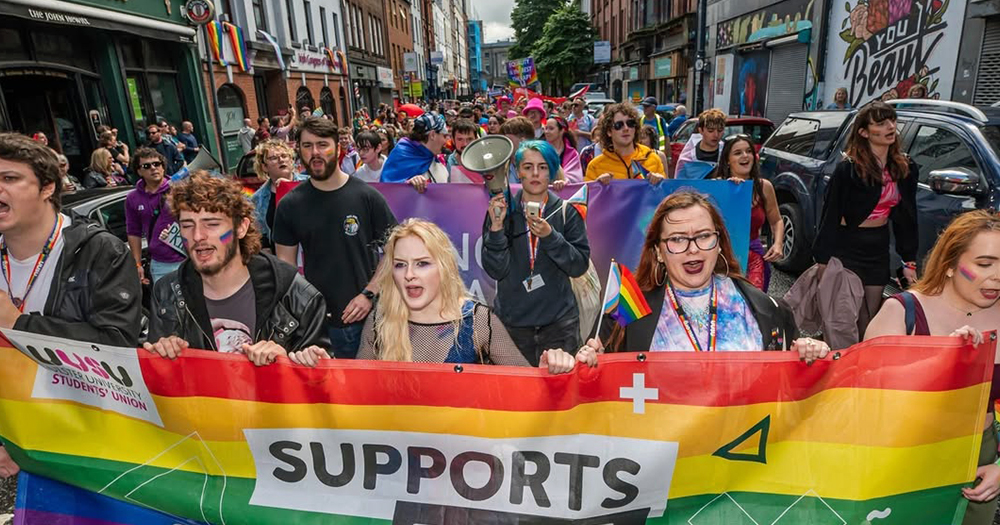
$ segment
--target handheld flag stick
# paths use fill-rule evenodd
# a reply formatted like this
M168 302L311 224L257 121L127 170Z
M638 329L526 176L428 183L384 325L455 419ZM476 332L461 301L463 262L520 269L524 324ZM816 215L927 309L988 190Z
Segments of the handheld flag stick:
M610 292L611 285L611 281L613 277L615 264L616 264L614 258L612 258L607 282L605 286L605 292L602 304L602 309L595 332L595 338L600 339L600 330L603 319L607 312L607 308L609 301L608 292Z

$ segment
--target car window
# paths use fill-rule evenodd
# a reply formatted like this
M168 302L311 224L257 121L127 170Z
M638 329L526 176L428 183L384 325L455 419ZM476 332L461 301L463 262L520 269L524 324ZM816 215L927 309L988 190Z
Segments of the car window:
M986 126L980 129L984 136L996 155L1000 157L1000 126Z
M953 168L965 168L975 173L982 173L978 167L972 152L961 137L946 129L928 125L921 125L917 131L911 144L908 153L919 167L919 182L926 183L931 171L940 169Z
M125 199L118 199L99 208L94 212L99 214L106 229L120 239L127 242L125 215Z
M792 154L804 156L813 156L817 132L820 126L819 121L800 118L788 118L772 135L767 145L769 148L787 152Z
M673 142L678 142L687 143L695 128L697 123L697 119L686 121L677 132L673 138Z
M755 144L760 145L764 143L770 136L770 127L756 124L749 124L745 125L739 125L727 126L724 136L725 137L738 134L745 134L751 137Z

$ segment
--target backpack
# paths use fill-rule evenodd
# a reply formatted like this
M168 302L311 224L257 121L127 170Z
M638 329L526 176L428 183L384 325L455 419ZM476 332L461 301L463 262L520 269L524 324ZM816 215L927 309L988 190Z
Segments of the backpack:
M581 276L570 278L571 284L579 312L580 342L585 343L601 311L601 285L598 273L592 259L588 259L588 271ZM566 210L567 206L564 200L562 208L564 226L566 221Z

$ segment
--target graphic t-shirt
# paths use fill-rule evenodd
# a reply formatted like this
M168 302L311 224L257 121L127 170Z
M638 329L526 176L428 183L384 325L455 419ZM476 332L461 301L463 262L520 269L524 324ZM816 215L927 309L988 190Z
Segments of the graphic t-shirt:
M385 199L379 192L357 177L349 177L343 187L333 191L320 191L309 181L299 185L279 201L274 226L273 239L276 244L287 246L301 245L304 255L305 278L322 293L328 306L328 322L335 327L343 327L341 316L348 303L362 291L374 274L378 261L379 251L389 231L397 222Z
M62 215L63 225L55 244L25 299L24 294L27 289L29 278L41 253L34 254L23 260L16 259L10 255L10 273L6 279L0 278L0 289L6 293L12 298L17 298L26 301L22 313L42 313L51 288L51 284L60 265L60 259L65 244L63 234L66 228L71 225L72 219L66 215ZM8 289L8 278L11 286Z
M256 309L255 294L251 278L247 279L246 283L235 293L227 298L219 300L205 299L216 345L219 352L226 353L241 353L243 344L254 344L254 339L256 316Z

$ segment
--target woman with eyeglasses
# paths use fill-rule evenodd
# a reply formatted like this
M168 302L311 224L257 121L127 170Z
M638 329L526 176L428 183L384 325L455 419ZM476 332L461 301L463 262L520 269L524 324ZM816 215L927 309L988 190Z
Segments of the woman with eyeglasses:
M583 182L583 173L573 134L569 130L569 126L566 120L560 116L553 115L545 122L543 134L545 139L553 148L560 159L565 181L568 183Z
M277 139L269 139L257 145L254 151L254 170L259 179L265 182L251 195L251 200L254 204L256 220L262 235L262 245L273 253L275 248L271 235L274 223L277 204L277 189L281 183L293 180L308 180L308 175L301 173L295 174L295 154L287 142Z
M651 149L638 142L638 127L641 119L635 107L626 102L607 106L604 110L598 123L599 137L602 153L592 160L587 167L585 181L596 180L607 185L613 179L648 179L651 183L656 184L665 179L665 168L657 154Z
M910 282L916 282L916 259L918 243L918 223L916 217L916 195L918 172L917 165L901 151L896 128L897 115L894 109L883 102L875 101L861 108L851 127L843 159L836 167L827 185L818 233L813 244L813 255L822 272L831 257L837 257L845 268L857 275L864 286L864 293L857 319L858 334L863 337L866 327L881 306L883 290L890 280L890 221L895 239L895 248L904 263L904 278Z
M548 142L540 140L526 140L521 143L513 158L523 188L512 197L504 193L498 194L490 202L484 222L481 255L483 269L498 283L494 305L497 315L528 362L536 367L543 352L549 349L574 349L579 347L579 311L570 280L588 272L590 248L584 221L577 210L563 202L549 187L561 168L558 156Z
M586 359L593 353L603 352L606 347L611 352L680 351L737 351L792 350L808 361L824 357L830 349L824 342L799 337L792 312L742 278L721 213L705 196L691 191L681 191L672 194L659 205L653 217L645 239L636 279L653 313L622 327L609 316L604 317L600 337L589 340L578 354L578 359Z
M724 145L718 165L708 178L727 180L739 184L749 180L753 183L752 205L750 215L750 247L746 277L753 285L765 292L768 290L771 270L770 263L781 259L783 255L784 229L774 188L771 182L761 178L754 142L750 136L745 134L736 134L724 139ZM765 251L759 235L766 221L769 225L772 236L771 246Z

